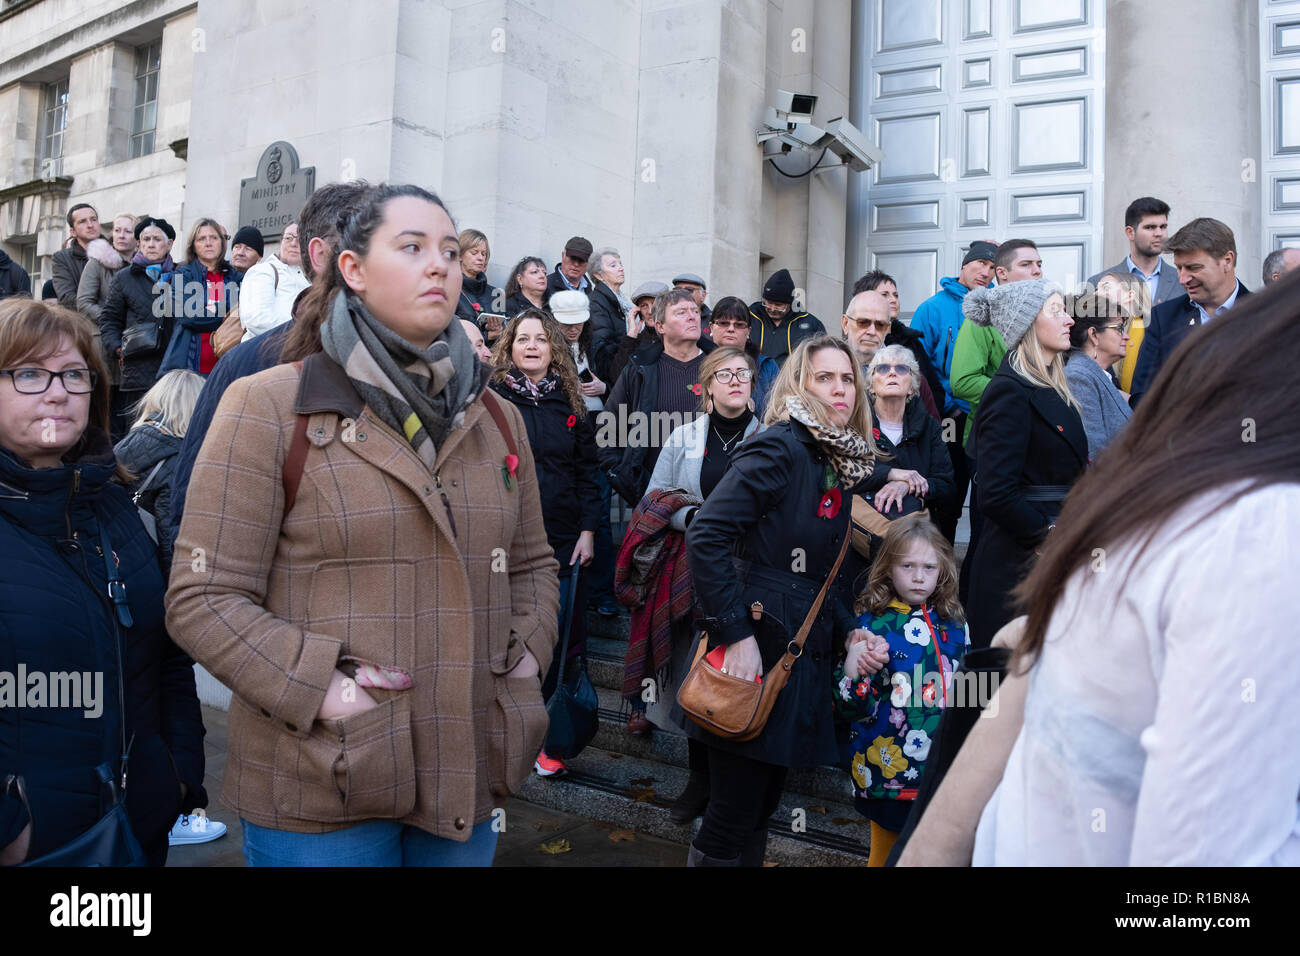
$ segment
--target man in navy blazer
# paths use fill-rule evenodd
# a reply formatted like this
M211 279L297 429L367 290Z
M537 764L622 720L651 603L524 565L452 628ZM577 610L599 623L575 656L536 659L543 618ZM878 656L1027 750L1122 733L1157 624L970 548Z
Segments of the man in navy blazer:
M1251 292L1235 277L1236 252L1234 233L1223 223L1213 218L1197 218L1183 226L1165 245L1173 253L1179 279L1188 292L1155 308L1148 322L1131 384L1130 405L1135 408L1144 393L1148 391L1164 362L1194 328L1215 320Z
M1089 288L1095 290L1100 277L1107 274L1136 275L1146 281L1154 305L1159 305L1183 294L1185 290L1180 286L1177 270L1160 257L1165 245L1168 222L1169 204L1150 196L1134 200L1128 207L1125 214L1125 232L1129 242L1129 255L1120 263L1093 276L1088 280Z

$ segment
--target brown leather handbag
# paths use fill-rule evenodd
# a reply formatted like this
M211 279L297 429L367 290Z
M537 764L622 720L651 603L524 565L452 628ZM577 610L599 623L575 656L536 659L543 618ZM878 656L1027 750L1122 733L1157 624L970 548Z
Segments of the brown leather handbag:
M677 692L677 702L688 717L715 735L740 742L751 740L762 733L777 697L788 681L793 663L801 656L804 644L819 613L831 583L836 579L852 535L846 531L845 538L835 562L796 636L789 642L785 654L768 672L760 683L724 673L707 661L708 634L701 634L692 666ZM762 615L762 604L756 601L750 608L756 622Z
M215 355L218 359L241 341L245 331L240 320L238 305L227 314L220 327L211 335L211 344Z

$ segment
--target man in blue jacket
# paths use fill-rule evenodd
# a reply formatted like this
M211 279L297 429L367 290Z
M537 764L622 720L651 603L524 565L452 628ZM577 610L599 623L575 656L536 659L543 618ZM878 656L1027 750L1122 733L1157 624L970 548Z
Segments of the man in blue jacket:
M936 515L940 528L949 541L954 540L956 527L969 485L969 475L961 443L970 404L954 397L950 381L952 358L959 330L963 322L962 304L967 292L978 287L987 287L994 275L997 246L989 241L977 241L972 243L962 261L958 276L942 278L940 290L917 307L910 324L912 331L920 333L922 346L938 376L943 389L943 395L934 397L942 404L943 418L952 420L952 427L945 425L944 436L953 462L956 499L955 515Z

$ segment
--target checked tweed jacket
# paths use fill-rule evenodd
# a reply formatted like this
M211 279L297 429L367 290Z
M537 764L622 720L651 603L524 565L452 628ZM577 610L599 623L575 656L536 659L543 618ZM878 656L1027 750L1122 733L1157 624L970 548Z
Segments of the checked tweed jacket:
M234 382L223 397L195 466L175 551L167 624L176 642L234 691L223 802L257 825L298 832L322 832L369 820L396 820L460 842L527 778L548 726L538 678L504 677L529 649L545 675L557 638L558 570L545 534L532 455L518 411L502 402L521 459L508 487L502 472L507 445L480 399L443 443L431 475L407 441L365 407L341 368L321 353L296 366L282 365ZM343 656L408 671L415 685L404 691L368 690L379 706L341 719L315 720L335 666ZM286 516L281 473L299 412L309 415L309 447L295 504Z

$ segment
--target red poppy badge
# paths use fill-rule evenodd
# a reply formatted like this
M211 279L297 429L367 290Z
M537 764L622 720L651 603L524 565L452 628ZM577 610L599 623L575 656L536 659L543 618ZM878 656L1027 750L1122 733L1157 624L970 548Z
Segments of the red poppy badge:
M817 510L817 516L822 518L829 519L835 518L841 508L842 498L840 490L837 486L822 493Z

